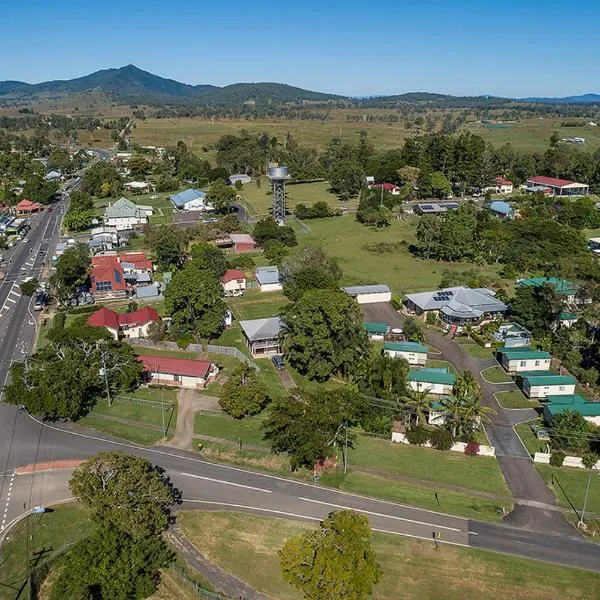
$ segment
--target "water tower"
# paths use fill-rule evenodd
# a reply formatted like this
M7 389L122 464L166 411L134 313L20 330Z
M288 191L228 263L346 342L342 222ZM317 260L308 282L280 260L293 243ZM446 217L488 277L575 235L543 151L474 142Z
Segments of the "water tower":
M273 166L268 168L267 176L271 180L272 186L272 217L280 224L284 224L286 216L285 197L285 181L290 178L287 166Z

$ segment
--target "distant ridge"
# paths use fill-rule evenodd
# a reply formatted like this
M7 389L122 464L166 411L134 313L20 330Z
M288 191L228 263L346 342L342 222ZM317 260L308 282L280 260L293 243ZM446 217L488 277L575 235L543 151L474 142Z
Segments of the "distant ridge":
M590 93L581 95L555 98L549 97L527 98L522 99L523 101L528 102L548 104L600 104L600 94Z

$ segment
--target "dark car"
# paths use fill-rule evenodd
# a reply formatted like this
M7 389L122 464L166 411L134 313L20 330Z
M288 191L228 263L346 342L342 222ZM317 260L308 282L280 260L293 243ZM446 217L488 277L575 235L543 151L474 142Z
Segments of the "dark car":
M277 370L283 370L284 368L284 361L282 356L278 355L271 357L272 362L274 366Z
M52 212L53 210L53 208L52 207L48 207L47 210L47 212Z

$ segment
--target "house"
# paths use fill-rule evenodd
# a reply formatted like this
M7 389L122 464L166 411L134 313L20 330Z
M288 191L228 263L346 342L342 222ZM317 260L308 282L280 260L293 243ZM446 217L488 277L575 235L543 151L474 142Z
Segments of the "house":
M516 375L520 381L520 386L524 394L530 398L544 398L555 395L570 395L575 394L576 378L570 375L561 375L550 372L532 371L534 372L520 372Z
M233 245L233 249L235 253L241 253L248 252L252 251L256 249L257 245L253 238L249 234L243 233L233 233L229 236Z
M513 182L501 176L495 177L495 186L497 193L506 194L511 194L513 191L514 185L513 187Z
M384 323L367 323L363 323L363 328L371 341L383 341L386 335L390 330L390 326Z
M206 202L206 193L196 189L189 188L179 193L170 196L170 199L175 208L179 210L192 211L198 210L203 211L213 210L213 206Z
M498 341L503 343L505 348L512 348L529 346L532 339L532 335L528 330L516 323L506 323L499 326L498 332L494 334L494 338Z
M70 238L58 243L55 250L55 255L58 259L67 249L74 248L77 244L74 238Z
M425 292L407 295L404 303L409 312L413 313L425 319L428 314L432 313L439 317L443 323L450 327L455 327L457 331L467 325L477 326L490 321L496 316L505 314L508 310L508 306L496 298L494 292L486 288L453 287L429 292Z
M255 277L260 287L261 292L278 291L282 290L283 286L280 280L280 274L277 266L268 266L264 267L257 267L255 271Z
M558 395L550 397L544 405L543 412L544 419L549 426L551 426L553 418L556 415L567 411L576 412L582 415L584 419L596 425L600 425L600 402L590 402L585 398L577 393L570 395Z
M140 193L149 191L150 187L150 184L146 182L134 181L123 184L123 187L129 191L134 192Z
M49 182L58 181L61 179L61 174L60 172L55 170L51 170L44 176L44 180Z
M397 185L390 183L380 183L376 184L369 185L370 189L382 190L393 195L399 195L401 191L401 187Z
M221 278L221 284L223 288L225 297L240 296L243 294L246 289L246 277L243 271L235 269L228 269Z
M378 285L371 285L357 286L342 288L343 291L355 299L360 304L387 302L391 302L391 291L387 284L380 284Z
M279 337L282 322L279 317L272 317L263 319L241 320L239 323L245 337L247 345L253 357L260 357L276 355L280 353L281 349Z
M22 199L15 207L15 211L18 216L24 216L39 212L42 208L40 204L26 199Z
M124 272L116 255L100 255L92 257L91 286L91 292L96 299L105 298L103 299L122 298L127 296L127 285Z
M557 324L563 327L568 327L566 328L573 326L577 322L578 318L576 314L572 312L560 312L557 319Z
M415 213L420 215L429 214L443 214L450 210L458 208L459 204L455 202L446 202L442 203L431 202L427 203L420 203L415 206L414 211Z
M144 307L130 313L117 313L104 307L89 316L87 320L87 324L94 327L103 327L107 329L115 339L126 338L141 338L148 336L148 329L151 323L159 322L161 319L157 311L151 307Z
M112 227L98 227L91 230L91 238L87 243L93 252L107 251L111 251L122 244L127 243L127 239L119 235L116 228Z
M119 255L119 259L122 264L127 263L130 267L130 271L137 274L147 273L152 274L154 270L154 265L143 252L130 252Z
M503 367L508 373L514 373L536 371L549 371L551 362L551 356L548 352L544 351L533 350L529 347L514 347L510 348L500 348L497 352Z
M231 185L235 185L236 182L239 181L243 184L247 184L251 182L252 180L250 176L246 174L234 174L229 177L229 181Z
M184 359L160 356L140 355L136 359L143 364L146 378L149 384L166 385L190 389L202 389L217 378L219 370L217 366L211 362L193 359Z
M384 343L383 353L393 358L400 357L408 361L408 363L412 365L425 366L427 358L428 347L417 342L406 341L404 342L388 342Z
M589 195L589 185L575 182L568 180L551 177L541 176L535 176L527 179L526 186L527 184L526 190L531 192L531 188L541 187L550 190L550 194L554 196L585 196Z
M578 291L578 287L570 281L555 277L535 277L533 278L517 280L517 285L524 287L540 287L543 285L549 285L553 287L557 295L558 295L568 303L574 303L576 300L576 296Z
M515 212L512 206L506 202L502 201L493 201L488 207L490 211L495 215L503 219L513 219L515 215Z
M408 376L408 384L411 389L417 391L421 391L428 390L429 394L440 395L451 395L455 381L455 376L445 368L422 368L420 369L410 369Z
M153 215L153 208L149 206L137 205L123 196L113 204L108 206L105 210L104 217L104 223L110 227L115 227L117 231L134 229L144 225L148 222L148 216Z

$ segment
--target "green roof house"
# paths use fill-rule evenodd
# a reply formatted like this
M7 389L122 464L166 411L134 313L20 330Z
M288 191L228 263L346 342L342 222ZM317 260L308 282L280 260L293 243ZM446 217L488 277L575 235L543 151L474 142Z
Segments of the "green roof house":
M518 285L525 287L540 287L543 285L549 285L553 287L558 295L564 298L568 302L574 302L578 289L576 285L567 280L555 277L535 277L533 278L518 280Z
M418 365L423 366L426 364L428 348L424 345L417 342L405 341L407 342L386 342L384 345L383 353L391 357L400 357L405 359L412 365Z
M571 375L561 375L551 372L534 371L532 372L522 372L518 373L524 394L530 398L545 398L558 395L558 396L571 395L575 393L576 378Z
M529 347L509 348L504 347L498 350L498 356L503 367L507 372L512 373L535 371L547 371L550 369L551 357L550 353L543 351L533 350Z
M131 230L146 224L149 216L153 214L153 208L149 206L138 205L134 203L126 198L122 197L105 209L104 218L105 225L116 228L117 231L126 230Z
M568 411L577 412L583 416L586 420L600 426L600 402L590 402L585 398L577 393L572 395L552 396L544 406L543 413L546 424L551 425L553 417L558 414Z
M410 369L408 376L408 383L411 389L418 391L428 390L430 394L439 395L447 395L451 394L455 381L455 376L445 368L423 368L419 369Z
M366 332L370 340L377 341L382 341L387 333L389 332L390 326L384 323L371 323L365 322L363 324L363 328Z

